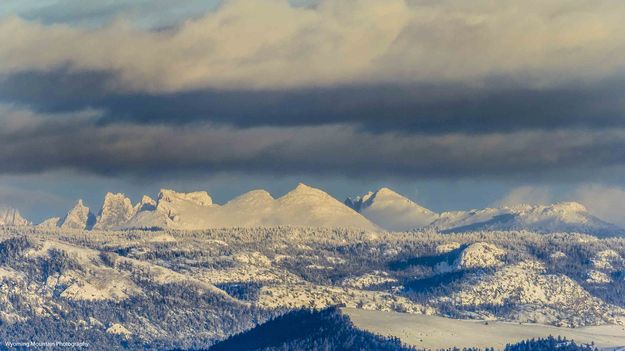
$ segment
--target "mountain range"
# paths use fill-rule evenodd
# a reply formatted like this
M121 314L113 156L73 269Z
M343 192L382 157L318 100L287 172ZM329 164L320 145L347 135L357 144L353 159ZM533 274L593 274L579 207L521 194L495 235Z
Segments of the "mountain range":
M324 191L303 184L299 185L284 196L275 198L265 190L254 190L241 195L222 205L214 203L210 195L205 191L186 193L165 189L160 191L156 200L145 195L136 205L123 194L107 193L97 216L81 200L63 217L53 217L37 225L48 228L99 230L158 229L199 230L212 228L289 226L343 228L370 230L404 231L419 230L435 230L441 232L498 231L523 230L539 232L576 232L604 236L619 236L625 234L624 229L593 216L582 204L574 202L564 202L548 205L522 205L437 213L424 207L389 188L385 188L346 200L342 203ZM4 208L0 210L0 225L24 226L31 224L14 209Z

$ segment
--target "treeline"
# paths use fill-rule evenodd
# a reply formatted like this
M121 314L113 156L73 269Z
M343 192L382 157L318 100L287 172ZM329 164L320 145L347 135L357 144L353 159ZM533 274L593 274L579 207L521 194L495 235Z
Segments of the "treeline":
M241 334L235 335L202 351L226 351L230 350L245 351L362 351L368 350L385 351L417 351L418 349L403 344L399 338L381 336L355 328L349 318L341 313L337 307L330 307L322 310L310 310L306 309L293 311L278 317ZM550 336L546 338L528 340L513 344L506 345L503 351L598 351L593 345L579 345L572 341L565 338ZM456 348L440 349L436 351L495 351L493 347L485 348Z

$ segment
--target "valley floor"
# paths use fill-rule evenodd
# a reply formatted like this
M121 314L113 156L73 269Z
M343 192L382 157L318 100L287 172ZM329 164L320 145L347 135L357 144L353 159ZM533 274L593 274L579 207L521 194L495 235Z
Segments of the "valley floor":
M625 326L615 325L606 325L576 328L566 328L537 324L494 321L460 320L435 316L345 308L343 312L348 315L357 328L385 336L392 336L400 338L404 343L423 349L436 349L456 347L462 348L470 347L503 349L506 344L534 338L546 337L550 335L561 336L571 339L578 343L589 343L594 342L597 347L609 349L625 349Z

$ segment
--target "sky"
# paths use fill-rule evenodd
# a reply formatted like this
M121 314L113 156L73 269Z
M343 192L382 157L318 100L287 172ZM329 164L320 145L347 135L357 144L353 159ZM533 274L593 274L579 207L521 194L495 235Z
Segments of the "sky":
M625 226L625 35L625 2L618 0L439 1L423 0L305 0L141 1L5 0L0 3L0 201L15 207L33 222L63 214L81 197L96 213L106 192L124 192L137 202L143 194L155 195L162 186L182 191L207 190L218 203L255 188L265 188L277 197L301 182L326 190L339 199L387 186L436 211L578 200L599 217Z

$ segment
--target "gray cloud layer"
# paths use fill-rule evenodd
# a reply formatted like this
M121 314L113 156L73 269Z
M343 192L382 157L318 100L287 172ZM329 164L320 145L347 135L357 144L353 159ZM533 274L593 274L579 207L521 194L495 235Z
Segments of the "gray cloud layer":
M620 0L584 1L443 1L362 0L338 1L325 0L312 7L293 7L280 0L247 1L233 0L198 18L190 19L173 28L149 30L123 19L95 28L59 24L51 25L12 17L0 19L0 146L0 173L29 173L60 169L74 169L91 173L154 176L172 172L196 174L227 171L280 174L333 174L418 177L513 177L554 175L582 178L592 172L623 166L625 143L625 59L625 2Z
M284 90L227 90L204 89L174 93L139 93L117 92L112 87L114 76L105 72L69 72L65 68L46 73L21 73L0 79L0 101L21 103L41 112L70 112L91 108L104 111L100 123L178 124L201 123L225 124L243 127L266 126L310 126L332 124L353 124L374 132L394 131L435 133L462 132L472 133L517 131L521 130L596 129L625 126L625 101L621 92L625 90L625 80L613 79L590 84L572 84L556 87L536 89L508 85L504 82L478 88L462 84L386 84L307 88Z
M362 176L446 177L517 176L556 173L576 173L623 165L625 158L625 129L592 131L566 130L550 132L539 131L483 134L450 133L431 135L409 135L390 132L371 134L346 125L307 127L261 127L238 129L200 124L177 126L122 124L98 125L96 112L50 117L4 107L2 122L5 127L0 133L0 168L3 173L37 172L56 169L71 169L101 174L130 174L156 177L160 175L179 172L192 174L232 171L278 174L338 174Z

